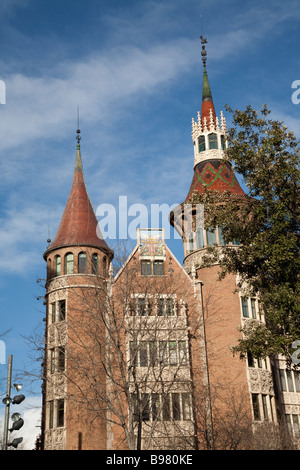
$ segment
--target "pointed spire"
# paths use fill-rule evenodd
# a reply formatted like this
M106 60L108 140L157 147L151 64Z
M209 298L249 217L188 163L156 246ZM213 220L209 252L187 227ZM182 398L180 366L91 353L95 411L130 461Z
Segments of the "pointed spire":
M216 115L215 110L213 102L212 95L209 83L206 69L207 53L205 47L206 42L207 44L207 39L201 35L200 37L202 45L202 52L201 52L204 71L203 74L202 102L201 117L202 115L202 122L204 122L204 118L206 118L207 123L211 122L211 113L212 111L212 116L215 123Z
M44 254L44 258L51 251L62 247L71 246L91 246L103 249L107 251L111 251L103 238L99 237L100 233L96 216L87 192L84 179L82 161L80 147L80 131L78 128L76 137L77 143L77 147L73 181L70 193L55 238Z

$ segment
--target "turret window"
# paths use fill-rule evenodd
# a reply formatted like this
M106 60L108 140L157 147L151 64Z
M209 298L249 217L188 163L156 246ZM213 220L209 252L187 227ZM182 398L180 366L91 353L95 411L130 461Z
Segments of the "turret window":
M78 258L78 273L86 273L87 271L87 257L86 253L82 252L83 253L79 253Z
M224 135L221 135L221 149L224 150L226 149L226 144Z
M65 265L64 270L65 274L73 274L74 272L74 257L73 253L67 253L65 257Z
M97 275L98 273L98 256L95 252L92 256L92 274L93 274Z
M55 258L55 274L56 276L60 276L61 274L61 258L58 254Z
M218 147L217 134L213 133L211 133L211 135L210 133L208 137L209 139L209 149L217 149Z
M205 136L201 135L198 140L198 147L199 153L205 151L206 149L205 140Z

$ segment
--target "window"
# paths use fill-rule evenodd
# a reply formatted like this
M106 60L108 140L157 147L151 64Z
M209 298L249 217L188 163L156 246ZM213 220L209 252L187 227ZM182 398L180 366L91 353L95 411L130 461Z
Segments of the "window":
M64 399L61 399L57 400L57 427L63 427L64 425Z
M155 366L157 363L157 343L156 341L152 341L150 342L149 343L149 354L150 364L151 366Z
M58 350L58 372L64 372L65 368L65 348L63 347L59 347Z
M149 260L145 260L141 261L141 274L144 275L153 275L155 276L164 275L164 262L161 260L155 260L153 263Z
M255 298L251 298L250 300L251 304L251 308L252 318L256 318L256 302Z
M56 320L56 303L54 302L52 303L51 304L51 323L54 323Z
M163 420L166 421L170 421L171 417L170 402L170 395L168 394L164 397L163 398L163 408L162 406L163 414Z
M287 381L288 385L288 391L290 392L294 392L294 387L292 375L292 371L290 370L286 370Z
M106 269L107 264L107 260L105 256L103 258L102 264L103 262L103 277L106 278L107 274L107 267Z
M58 254L55 258L55 274L56 276L60 276L61 274L61 258Z
M82 252L78 254L78 273L86 273L87 271L87 257L86 253Z
M151 403L152 415L152 419L153 421L160 420L160 399L159 394L151 394Z
M140 367L147 367L148 365L148 355L147 342L142 342L144 341L140 342L139 348L140 364L139 362Z
M179 341L178 344L179 360L179 364L182 365L186 365L187 363L187 354L186 341Z
M211 228L206 231L207 239L207 245L212 246L216 244L216 234L214 228Z
M219 245L225 245L225 242L224 237L222 231L222 227L218 226L218 233L219 241Z
M286 381L285 372L283 369L279 369L279 373L281 389L283 391L287 391L287 385Z
M147 312L146 311L146 302L145 298L138 298L137 301L137 315L140 316L146 316Z
M164 273L164 268L163 261L157 261L157 260L153 262L153 275L163 275Z
M201 135L198 140L198 151L201 152L205 151L206 149L205 140L205 136Z
M191 418L191 399L190 394L186 393L183 393L182 396L182 419L185 420L190 420Z
M95 252L93 255L92 253L92 274L97 275L98 273L98 256Z
M267 403L267 397L266 395L262 395L263 410L264 420L267 421L269 420L268 408Z
M261 420L260 410L259 401L259 395L257 394L252 394L252 400L253 412L254 420L258 421Z
M169 344L169 364L172 365L176 365L177 363L177 345L176 341L170 341Z
M179 421L180 419L180 397L179 393L172 393L172 410L173 420L175 421Z
M54 404L53 400L49 402L49 429L52 429L53 427L54 408Z
M152 274L151 267L151 262L149 261L141 261L141 274L144 275L150 275Z
M196 249L199 249L204 247L204 240L203 229L198 229L196 233Z
M64 300L60 300L58 303L58 321L64 321L66 317L66 301Z
M241 300L242 307L242 311L243 317L247 318L249 317L248 304L247 298L243 297Z
M254 359L250 351L249 353L248 351L247 356L248 367L253 367L255 366L254 361Z
M52 375L55 371L55 351L56 350L52 349L50 351L50 372Z
M158 316L174 316L175 314L175 301L173 298L163 297L159 297L157 304L157 312Z
M65 255L65 268L64 270L65 274L73 274L74 272L74 257L73 253L69 253Z
M218 134L212 133L208 135L209 141L209 149L216 149L218 148L217 135Z
M291 414L286 414L285 417L287 425L289 432L295 436L296 437L300 437L299 417L299 415L295 414L289 415Z
M221 149L224 150L226 149L226 143L224 135L221 135Z
M146 393L147 394L142 394L140 401L140 404L136 393L131 396L132 400L133 410L133 417L135 421L139 421L140 415L141 413L141 417L142 421L149 421L150 419L150 408L149 397L150 395Z

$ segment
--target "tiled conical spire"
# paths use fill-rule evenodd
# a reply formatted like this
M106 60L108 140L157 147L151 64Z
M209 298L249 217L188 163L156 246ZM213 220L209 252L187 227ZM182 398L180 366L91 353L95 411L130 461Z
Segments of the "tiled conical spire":
M75 165L72 187L67 201L61 221L54 239L45 252L44 257L51 251L61 247L72 246L90 246L102 249L106 251L111 251L105 241L101 238L101 234L98 226L98 222L85 186L80 147L80 139L79 135L80 131L77 131L78 134L77 139L78 140Z

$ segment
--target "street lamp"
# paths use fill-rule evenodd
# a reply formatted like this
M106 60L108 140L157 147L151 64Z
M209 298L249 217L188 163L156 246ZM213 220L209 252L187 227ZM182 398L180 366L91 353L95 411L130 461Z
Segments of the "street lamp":
M6 451L8 446L13 446L15 449L21 441L22 443L23 437L15 438L12 442L8 444L8 431L12 432L13 431L18 430L23 426L24 422L19 413L14 413L11 417L13 424L11 429L8 429L9 424L9 420L10 404L19 404L25 400L25 396L21 394L11 398L11 388L12 366L12 362L13 356L9 354L8 361L7 384L7 389L5 398L2 401L5 406L5 417L4 426L3 441L3 445L2 449ZM21 390L22 386L21 384L13 384L17 391Z

